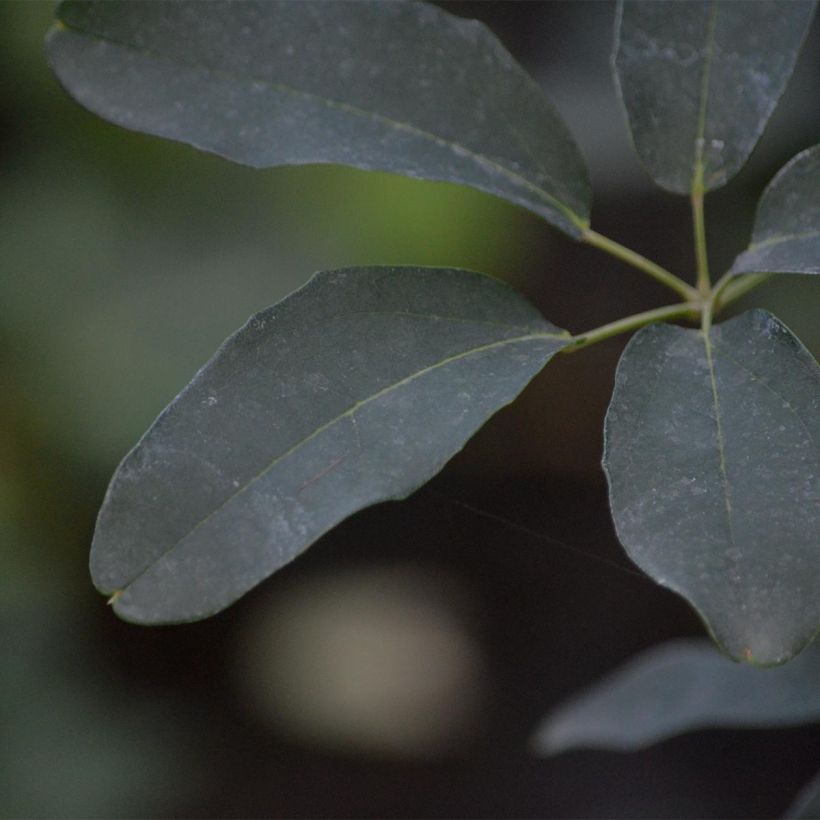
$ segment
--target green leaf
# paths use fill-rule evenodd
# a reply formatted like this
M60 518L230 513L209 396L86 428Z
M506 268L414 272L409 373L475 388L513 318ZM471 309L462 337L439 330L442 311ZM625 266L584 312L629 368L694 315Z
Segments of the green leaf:
M515 397L570 336L549 323L518 293L489 277L457 269L363 268L320 273L299 291L257 315L227 341L158 419L117 469L100 512L91 553L91 573L99 590L113 596L114 611L130 621L153 623L195 620L219 611L300 553L320 536L355 511L384 500L403 498L438 472L488 417Z
M799 725L820 720L820 647L813 646L792 663L773 669L762 669L733 663L716 651L714 647L701 641L678 640L650 649L599 681L549 715L535 735L534 744L544 754L553 754L574 748L590 748L629 751L640 749L674 736L696 730L712 728L764 728Z
M766 188L758 205L751 243L748 249L736 258L730 273L797 273L820 274L820 144L800 153L782 168Z
M654 325L639 331L626 347L618 367L614 394L606 417L604 466L609 482L611 506L618 536L632 559L655 580L685 596L699 612L717 641L732 658L765 665L783 662L803 649L820 625L820 370L816 361L785 326L765 311L750 311L711 329L709 333L667 325Z
M181 141L252 167L328 162L474 186L531 210L576 238L588 224L590 193L587 169L570 133L539 88L482 23L463 20L424 4L371 2L242 2L173 0L68 2L59 5L58 22L47 37L48 56L62 84L85 107L120 126Z
M787 82L813 16L815 3L804 0L746 0L698 2L627 0L621 4L617 20L614 65L616 82L626 110L634 143L641 160L656 183L670 191L688 194L694 189L710 190L722 186L742 167L757 142Z

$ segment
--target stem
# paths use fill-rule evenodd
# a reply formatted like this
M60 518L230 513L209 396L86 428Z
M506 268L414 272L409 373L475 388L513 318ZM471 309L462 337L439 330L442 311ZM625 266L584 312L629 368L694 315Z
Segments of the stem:
M701 327L702 333L708 344L709 335L711 331L714 307L714 303L713 300L707 300L703 305L701 315Z
M707 298L710 292L711 284L708 261L705 226L704 209L703 166L698 164L698 172L693 183L691 198L697 266L697 288L703 298Z
M644 326L651 323L665 319L687 317L696 318L701 308L696 304L685 302L666 306L635 314L572 337L571 344L560 352L569 353L594 344L603 340Z
M762 284L770 278L771 274L765 273L751 273L740 277L728 276L724 276L717 284L715 288L716 301L719 308L721 308L736 300L751 290Z
M673 290L689 302L698 298L700 293L669 271L634 251L588 228L583 232L582 241L606 252L646 273L655 279Z
M723 292L735 277L730 271L726 271L715 284L711 292L711 296L716 303L720 302L720 297Z

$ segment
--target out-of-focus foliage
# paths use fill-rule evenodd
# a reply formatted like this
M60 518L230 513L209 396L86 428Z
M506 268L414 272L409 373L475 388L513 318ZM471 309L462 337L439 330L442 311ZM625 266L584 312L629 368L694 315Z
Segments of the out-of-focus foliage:
M536 749L547 754L555 754L578 748L634 751L686 732L729 727L769 728L815 722L820 714L820 695L816 684L820 662L820 646L812 645L792 662L774 669L760 669L732 662L705 641L680 640L654 647L598 681L548 716L533 739Z
M130 816L137 806L140 814L154 813L182 801L191 800L204 781L194 737L181 728L173 704L131 692L96 659L76 609L55 589L21 588L18 575L14 592L0 589L0 639L3 649L0 676L0 723L3 729L0 751L0 815L10 817L49 816Z

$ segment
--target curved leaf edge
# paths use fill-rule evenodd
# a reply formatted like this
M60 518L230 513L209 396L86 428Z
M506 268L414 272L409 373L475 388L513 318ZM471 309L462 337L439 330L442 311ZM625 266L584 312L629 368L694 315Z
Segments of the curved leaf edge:
M575 751L601 751L618 754L632 754L695 732L735 729L766 730L806 725L813 722L810 718L791 716L786 719L752 718L723 718L720 722L699 718L684 726L654 734L640 742L568 743L555 736L563 733L559 717L570 715L590 701L595 702L602 693L611 690L613 684L623 684L625 679L633 683L641 674L648 675L665 661L675 661L684 653L708 654L716 653L728 661L733 661L715 643L703 638L683 637L669 640L651 646L623 660L574 692L559 701L538 724L529 741L530 750L534 755L548 757ZM811 783L820 786L820 775Z
M734 656L715 633L706 615L698 605L673 583L656 579L642 568L633 555L631 550L618 537L619 542L631 561L655 583L682 598L693 610L703 625L707 634L717 649L726 657L736 663L745 663L758 668L774 668L783 665L801 653L814 641L820 637L820 623L812 634L803 641L788 649L781 658L773 661L762 661L752 655ZM603 436L603 451L601 466L606 478L608 503L611 512L613 508L612 487L606 459L608 435L608 426L607 421L612 403L612 398L605 417ZM661 322L646 326L632 337L622 351L616 370L615 379L617 384L618 373L628 349L640 333L658 324L669 324ZM811 354L795 333L791 334L806 353ZM755 309L756 312L772 315L761 309ZM790 329L778 319L780 323L791 333Z
M734 277L749 274L811 275L820 273L820 261L813 266L808 266L803 270L781 267L766 269L752 265L747 261L754 252L762 248L788 241L797 241L803 239L809 239L820 238L820 224L817 230L805 233L785 235L758 242L754 242L754 235L763 204L768 194L778 186L783 178L797 165L814 154L820 152L820 144L815 144L800 151L778 170L763 190L757 203L753 220L752 238L746 249L737 255L726 275Z
M610 67L618 100L622 111L622 121L626 128L632 148L643 170L654 185L668 193L680 196L692 196L692 185L686 190L666 184L655 178L638 150L634 137L616 63L620 38L620 30L624 5L627 0L617 0L613 36L613 44L610 59ZM779 95L773 99L767 109L761 124L755 135L755 140L751 150L740 166L729 176L725 176L715 184L707 186L704 191L704 195L724 187L732 182L739 172L743 169L754 152L767 126L790 82L796 65L804 48L815 12L813 10L796 51L796 56L790 73ZM805 0L814 4L815 11L819 0ZM693 167L693 181L696 175Z
M270 308L309 288L323 278L352 271L377 270L388 267L392 270L420 270L419 266L409 265L373 266L352 266L315 272L306 282L278 302L251 315L242 326L228 336L181 390L161 411L134 445L121 459L113 473L103 498L97 520L106 506L114 488L113 479L135 451L139 449L155 427L177 401L193 388L199 377L228 347L235 337L242 333ZM89 555L89 573L95 589L108 599L107 603L121 620L137 626L170 626L195 623L218 614L233 605L236 601L205 610L202 614L186 618L151 620L135 616L121 603L120 598L127 587L115 589L99 584L92 567L92 559ZM301 551L292 556L271 573L249 588L242 596L249 594L273 575L301 556L308 549L349 518L369 508L388 502L399 502L409 497L431 480L461 451L478 431L480 427L464 443L460 448L439 462L426 480L408 491L388 495L356 510L327 529ZM488 273L449 266L424 266L424 271L456 271L483 277L512 292L521 293L504 281ZM500 405L487 419L485 424L498 412L515 401L532 380L547 366L554 356L564 348L564 344L551 354L542 367L508 402ZM567 345L573 336L565 330L560 334L541 334L546 338L566 339Z
M578 213L563 202L527 179L479 154L475 154L463 146L457 146L460 151L471 156L478 165L489 165L520 184L550 205L552 209L534 207L533 203L523 197L501 195L489 186L432 177L403 174L368 165L347 165L343 163L326 161L290 162L274 165L237 159L200 141L187 139L183 142L198 151L235 164L260 170L276 167L323 166L355 167L361 170L415 178L425 182L457 185L474 189L533 214L576 241L581 241L591 222L592 188L588 164L577 142L555 106L532 76L510 55L523 76L553 112L573 146L584 175L581 181L585 190L585 213ZM78 99L63 79L62 73L51 57L50 42L58 34L67 31L79 36L90 37L86 32L72 27L59 17L62 6L75 0L60 0L56 13L58 17L45 34L45 50L48 63L60 85L68 96L92 114L119 127L162 140L180 141L138 128L132 129L112 121L100 111ZM483 21L462 18L440 9L436 10L457 22L463 28L470 26L489 35L507 53L506 49L492 30ZM407 125L406 130L425 135L437 141L448 142L435 135ZM123 48L132 48L126 43L99 37ZM335 105L342 108L354 108L335 100ZM166 55L156 54L160 58L169 59ZM426 5L422 0L416 1Z

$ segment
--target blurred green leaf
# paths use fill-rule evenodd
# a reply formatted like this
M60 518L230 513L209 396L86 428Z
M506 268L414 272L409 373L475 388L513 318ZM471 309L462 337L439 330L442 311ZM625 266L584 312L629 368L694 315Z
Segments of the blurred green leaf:
M747 0L692 2L645 0L624 0L617 15L614 66L616 82L627 113L633 140L640 158L655 182L670 191L688 194L696 185L708 190L722 186L745 164L789 79L813 15L816 3L805 0Z
M817 501L820 477L820 369L812 356L783 324L765 311L750 311L711 329L708 338L699 331L658 324L641 330L626 347L617 371L615 389L605 424L605 465L616 532L633 560L659 583L680 593L698 609L718 643L734 658L764 665L783 662L802 649L820 627L820 569L818 565Z
M655 647L630 661L551 713L534 736L535 747L544 754L554 754L576 748L634 751L686 732L710 728L745 727L765 728L796 725L820 719L820 692L817 683L820 672L820 647L813 646L791 663L774 669L762 669L733 663L704 641L680 640Z
M114 610L128 620L151 623L199 619L219 611L300 553L325 532L357 510L383 500L404 497L438 472L490 415L513 399L570 337L544 320L518 293L489 277L456 269L364 268L321 273L289 298L254 317L228 341L160 417L118 469L101 510L92 548L91 571L98 589L114 596Z
M253 167L328 162L474 186L532 210L572 236L579 236L588 221L590 198L587 170L574 140L542 92L485 27L422 4L366 2L196 2L157 0L150 2L86 2L67 0L58 9L59 22L48 35L48 56L62 84L87 108L121 126L181 141Z
M260 306L271 304L305 283L311 272L338 263L349 265L386 261L460 265L493 272L520 271L529 248L522 236L527 216L498 199L463 186L427 184L402 177L335 166L280 169L266 176L172 144L149 143L134 155L129 140L118 140L105 163L75 156L68 165L49 155L29 160L6 175L0 207L0 241L5 259L0 268L1 324L5 354L16 361L15 383L29 396L51 431L52 443L107 471L221 341ZM90 154L102 139L95 121L85 116L86 129L78 132Z
M164 816L175 812L205 786L204 773L185 705L145 697L118 681L111 681L110 672L91 651L89 624L78 613L75 594L43 595L39 579L21 595L3 596L0 580L0 723L4 729L0 746L0 817L111 817ZM18 588L24 581L19 575L14 580Z

